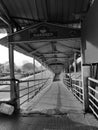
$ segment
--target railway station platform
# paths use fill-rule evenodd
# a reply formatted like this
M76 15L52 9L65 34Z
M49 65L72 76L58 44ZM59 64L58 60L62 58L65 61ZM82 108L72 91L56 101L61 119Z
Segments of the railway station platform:
M67 89L67 88L63 83L62 81L54 81L54 82L41 91L41 92L30 101L23 111L21 111L21 114L17 115L8 116L0 115L0 130L97 130L98 128L98 121L94 116L94 115L87 113L86 114L84 113L82 104L74 97L71 91Z

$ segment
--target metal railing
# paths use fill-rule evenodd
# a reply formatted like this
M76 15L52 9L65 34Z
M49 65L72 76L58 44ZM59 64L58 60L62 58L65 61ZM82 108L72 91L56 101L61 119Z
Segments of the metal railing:
M28 80L24 80L10 79L0 79L0 102L6 102L10 103L9 102L11 103L11 81L14 80L15 84L15 88L16 87L18 88L14 91L18 91L16 92L18 95L16 101L19 102L20 107L27 102L29 102L34 96L48 85L49 85L51 79L52 81L52 78L51 78L41 78L43 79Z
M89 107L90 109L97 118L98 118L98 80L94 79L89 77L88 80L88 87L89 101Z
M74 95L79 101L83 103L83 93L82 80L80 79L72 79L72 91Z
M0 101L9 101L10 99L10 91L11 79L0 79Z
M82 80L80 79L75 79L68 77L64 77L63 81L64 83L67 87L67 88L71 90L74 95L79 101L83 103L83 93Z
M30 101L39 91L43 89L47 86L48 82L50 79L51 78L43 78L45 79L41 79L29 80L19 81L19 92L20 106L21 106L25 103Z
M71 82L70 78L68 78L64 77L63 82L67 87L69 90L71 87Z

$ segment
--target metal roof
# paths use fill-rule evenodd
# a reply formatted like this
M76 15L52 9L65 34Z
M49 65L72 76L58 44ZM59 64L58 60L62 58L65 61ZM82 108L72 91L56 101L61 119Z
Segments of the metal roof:
M13 26L22 27L26 26L40 22L46 21L47 22L51 23L60 24L79 23L80 21L80 15L87 12L91 0L0 0L0 12L1 18L3 18L8 24L12 24ZM0 25L2 28L4 24L1 22L0 21ZM6 24L5 25L6 27Z
M52 32L47 29L40 29L38 28L41 34L37 33L36 36L41 35L45 35L46 40L42 38L44 37L39 37L43 39L34 39L30 41L26 41L16 42L14 46L15 50L16 50L27 55L31 56L35 55L36 59L40 60L40 59L46 64L49 66L60 66L65 65L63 66L68 66L68 62L72 60L73 58L73 54L80 51L80 44L81 42L80 37L81 37L77 32L81 30L81 19L88 10L90 6L90 0L0 0L0 28L9 28L9 25L19 30L25 30L29 30L25 27L29 27L33 26L37 28L38 24L42 23L46 23L51 28L55 28L54 30L56 29L56 27L63 30L64 29L69 31L67 31L63 33L67 36L63 38L57 36L57 40L54 36L53 39L49 38L48 40L48 36L46 36L45 31L49 32L48 33L47 35L53 35L51 33ZM0 44L7 46L8 46L8 37L4 37L0 42ZM21 31L17 32L21 37L22 35ZM15 34L15 39L19 38L20 37ZM54 31L53 34L54 35L56 35ZM72 31L72 32L70 36L70 32ZM25 36L23 37L28 37L26 36Z

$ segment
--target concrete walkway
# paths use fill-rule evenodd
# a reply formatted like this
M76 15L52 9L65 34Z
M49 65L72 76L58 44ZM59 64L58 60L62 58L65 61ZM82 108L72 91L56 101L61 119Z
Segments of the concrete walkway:
M68 90L67 89L62 82L58 81L57 82L53 82L52 84L47 90L43 90L43 92L41 96L38 98L37 96L37 101L35 96L35 99L30 102L27 108L27 111L30 113L37 111L43 111L47 109L56 109L63 112L66 111L64 112L69 112L73 111L78 112L82 112L83 114L82 104L77 100L76 99L70 91Z
M56 81L58 82L53 82L52 85L49 86L48 89L44 90L43 91L41 95L37 97L35 97L35 99L30 102L26 110L26 112L30 114L30 113L34 113L39 112L45 113L50 115L54 115L58 114L58 113L62 115L66 115L67 119L68 118L67 122L70 118L70 120L67 125L73 125L69 123L71 122L70 121L74 122L78 125L83 126L78 128L80 129L78 130L84 130L83 127L88 126L85 130L89 128L89 130L93 130L90 128L95 127L93 128L98 128L98 120L91 114L85 114L83 110L83 105L73 96L72 92L68 90L66 86L60 81Z
M98 122L92 114L84 114L83 110L82 105L73 95L66 87L61 81L56 81L58 82L53 82L52 85L51 85L47 87L38 94L28 105L25 109L24 113L23 113L20 115L16 115L8 116L0 115L0 130L98 130Z

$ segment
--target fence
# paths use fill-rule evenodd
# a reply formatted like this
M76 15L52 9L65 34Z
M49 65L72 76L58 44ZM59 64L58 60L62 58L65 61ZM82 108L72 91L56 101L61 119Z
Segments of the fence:
M0 79L0 101L6 101L10 100L10 91L11 79Z
M66 74L63 79L63 82L67 87L69 90L71 87L71 78Z
M47 86L51 78L43 78L45 79L41 79L29 80L19 81L19 94L20 92L19 96L20 102L20 107L25 103L29 102L36 94Z
M65 77L64 77L63 81L65 85L66 85L68 89L71 89L74 95L79 101L83 103L83 93L82 80L80 79L73 79L67 76Z
M90 109L97 118L98 118L98 80L94 79L89 77L88 80L88 86L89 100L89 107Z
M82 80L80 79L72 79L72 91L75 96L79 101L83 103L83 93Z
M53 78L41 78L43 79L28 80L20 80L14 79L15 85L17 88L18 94L17 101L19 102L20 106L20 107L27 102L29 102L36 94L47 86L50 82L50 80ZM7 102L11 101L11 86L10 88L11 84L11 79L0 79L0 102Z

